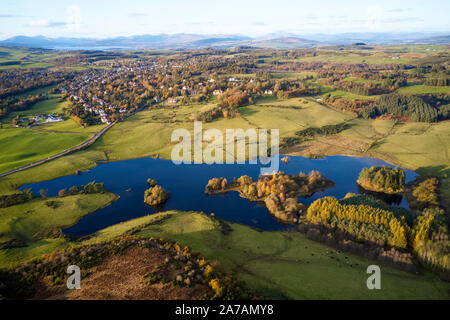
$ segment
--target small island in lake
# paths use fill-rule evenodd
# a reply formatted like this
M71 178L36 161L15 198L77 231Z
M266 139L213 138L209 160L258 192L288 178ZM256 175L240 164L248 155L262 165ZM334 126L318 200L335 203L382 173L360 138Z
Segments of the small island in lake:
M319 171L312 171L307 175L301 172L297 175L288 175L283 172L279 172L271 175L261 175L255 183L251 177L245 175L228 183L227 179L223 178L214 178L209 181L205 189L205 194L217 194L232 191L238 191L242 197L254 201L264 201L270 213L280 220L286 223L296 223L299 215L304 212L305 206L298 202L298 197L310 195L318 191L334 186L334 183L326 178Z
M144 198L144 202L149 205L159 205L164 203L169 199L170 195L171 194L157 184L157 181L153 179L147 179L148 184L149 182L150 188L145 191Z
M403 169L399 168L395 168L393 169L389 167L383 166L384 167L379 167L363 168L358 178L357 183L363 188L370 191L379 192L390 194L395 194L404 192L405 180L405 174Z

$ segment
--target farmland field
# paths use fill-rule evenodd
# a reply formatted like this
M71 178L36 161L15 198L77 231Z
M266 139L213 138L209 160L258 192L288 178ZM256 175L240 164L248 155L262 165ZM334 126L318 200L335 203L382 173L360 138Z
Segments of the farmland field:
M59 134L39 132L27 129L12 128L0 129L0 143L2 147L2 151L0 157L0 172L5 172L38 160L41 160L77 145L90 137L86 134Z
M450 92L450 87L437 86L417 85L411 85L404 87L400 88L397 92L401 94L418 94L437 93L444 93L449 94Z

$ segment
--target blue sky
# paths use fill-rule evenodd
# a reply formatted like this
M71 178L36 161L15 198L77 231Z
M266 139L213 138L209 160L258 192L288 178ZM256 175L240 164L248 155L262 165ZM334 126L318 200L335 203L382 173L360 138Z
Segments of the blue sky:
M236 34L260 36L271 33L292 33L302 35L317 33L369 32L450 32L450 0L430 0L426 1L408 0L349 1L313 0L190 0L128 0L124 1L102 0L37 0L1 0L0 13L0 40L17 35L42 35L50 37L104 37L168 33Z

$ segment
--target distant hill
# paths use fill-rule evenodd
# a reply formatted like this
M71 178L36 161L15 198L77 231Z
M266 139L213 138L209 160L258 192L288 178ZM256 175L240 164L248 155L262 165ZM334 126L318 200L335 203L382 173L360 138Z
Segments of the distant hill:
M414 41L418 44L450 44L450 35L445 35L447 36L442 36L432 37L421 39Z
M160 35L139 35L127 37L122 37L103 39L79 38L49 38L41 36L32 37L22 36L17 36L0 42L0 46L9 46L32 47L51 49L166 49L211 47L226 42L230 42L237 44L242 41L250 40L250 37L231 35L207 35L185 34L174 34L172 35L162 34Z
M171 49L204 48L210 47L217 48L227 48L241 46L247 46L267 48L308 48L329 45L349 45L357 43L364 43L370 45L401 45L424 44L450 44L450 35L433 33L359 33L327 34L318 34L303 36L286 33L271 34L263 37L255 38L239 35L211 35L183 34L137 35L126 37L118 37L105 39L83 38L50 38L42 36L17 36L1 41L0 46L11 46L35 48L76 50L85 49L96 50L119 49L129 50L142 49Z
M416 32L402 33L380 33L353 33L331 34L318 34L308 35L308 39L314 40L323 43L342 45L349 45L357 43L364 43L370 45L398 45L419 44L428 41L433 44L450 44L449 35L440 33L420 33Z
M247 45L260 47L275 48L309 48L314 47L320 45L320 42L301 38L295 37L289 36L291 37L283 37L267 39L251 40Z

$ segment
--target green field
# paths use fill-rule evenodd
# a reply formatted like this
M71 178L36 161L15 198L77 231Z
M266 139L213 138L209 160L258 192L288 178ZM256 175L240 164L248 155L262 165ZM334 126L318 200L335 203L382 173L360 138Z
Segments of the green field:
M450 87L440 86L417 85L412 84L398 89L397 92L401 94L412 95L432 93L443 93L450 94Z
M38 198L29 202L5 208L0 208L0 243L12 239L18 239L27 243L31 243L42 239L61 235L60 229L71 226L77 222L81 217L98 209L104 206L115 199L115 195L111 193L106 193L102 194L94 194L67 196L60 198ZM54 208L48 207L45 203L48 201L56 201L58 207Z
M117 197L114 194L107 192L103 194L95 194L68 196L61 198L36 199L28 203L6 208L0 209L0 243L16 239L26 243L26 247L21 247L10 249L4 249L0 250L0 267L6 267L14 265L53 251L64 248L70 244L68 240L61 236L61 229L73 225L81 218L87 214L95 211L107 205ZM56 202L58 207L54 209L49 207L45 203L50 200Z
M48 59L55 56L55 53L50 53L49 51L36 49L16 48L0 47L0 70L14 69L16 68L21 69L42 68L46 68L51 67L54 65L46 61Z
M25 110L20 111L12 112L0 121L3 123L9 123L18 115L24 117L41 114L48 115L46 114L54 113L58 114L63 112L63 108L68 106L69 102L65 101L59 103L59 95L50 95L48 99L38 102L30 108Z
M286 62L292 61L303 62L324 62L335 63L354 64L358 63L377 64L404 64L411 63L415 60L409 57L397 54L387 54L383 52L378 51L372 52L356 51L354 52L350 52L338 53L335 51L321 51L319 55L312 57L303 57L293 60L286 60ZM401 57L398 59L394 57L400 56Z
M373 80L369 79L357 78L352 77L348 77L343 79L344 81L348 81L360 83L366 83L381 84L381 81Z
M99 131L105 127L107 125L96 125L85 127L83 127L78 124L73 120L69 119L62 122L44 124L37 127L38 129L46 131L59 132L63 132L86 133L94 133Z
M15 97L21 99L26 97L40 94L44 94L48 93L50 89L54 88L56 86L50 85L52 86L46 86L35 89L19 94L15 95Z
M330 95L335 97L338 98L343 98L349 100L361 100L376 99L379 97L376 95L367 96L355 94L348 92L340 90L336 90L334 91L329 92Z
M5 172L38 160L40 160L75 146L88 139L90 135L84 134L59 134L38 132L29 129L15 128L8 128L6 129L0 129L0 144L1 148L0 159L0 172Z

